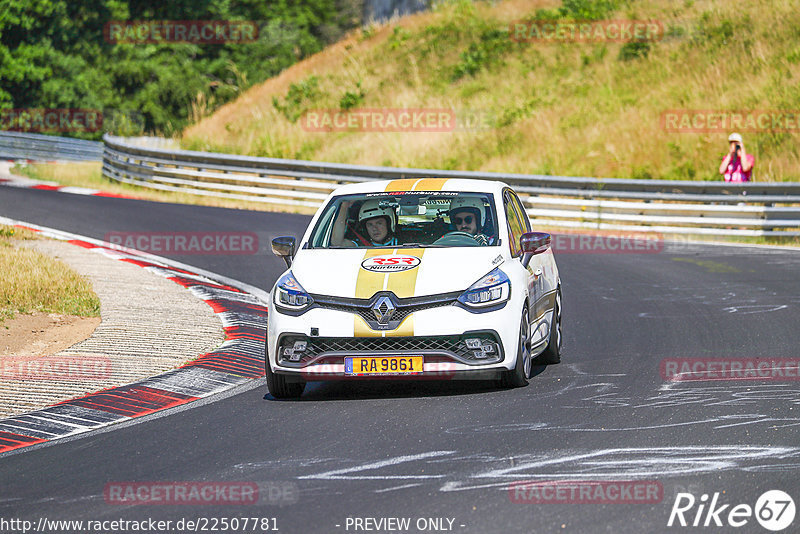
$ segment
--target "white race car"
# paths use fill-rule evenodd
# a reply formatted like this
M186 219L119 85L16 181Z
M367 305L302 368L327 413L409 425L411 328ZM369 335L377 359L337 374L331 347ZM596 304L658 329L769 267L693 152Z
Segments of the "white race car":
M504 387L524 386L531 375L532 365L559 363L561 350L561 285L548 233L532 232L524 207L515 192L502 182L432 178L366 182L342 186L332 193L313 218L298 247L294 237L273 238L272 251L285 260L289 269L278 279L270 294L265 363L267 385L274 398L300 397L307 381L354 378L426 379L497 378Z

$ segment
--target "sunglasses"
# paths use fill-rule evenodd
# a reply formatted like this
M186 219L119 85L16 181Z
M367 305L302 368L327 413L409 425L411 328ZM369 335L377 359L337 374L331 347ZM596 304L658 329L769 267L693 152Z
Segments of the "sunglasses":
M473 220L473 216L471 215L466 216L461 217L456 215L453 219L453 223L456 225L465 224L472 224Z

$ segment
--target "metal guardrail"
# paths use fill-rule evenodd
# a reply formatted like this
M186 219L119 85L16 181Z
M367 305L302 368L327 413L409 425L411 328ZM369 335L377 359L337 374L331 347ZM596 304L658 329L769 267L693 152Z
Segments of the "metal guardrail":
M17 132L0 131L0 159L53 161L58 160L83 161L100 161L103 156L103 143L55 136Z
M497 180L513 185L526 205L531 219L539 226L586 229L739 236L800 236L800 183L744 183L611 179L362 166L176 150L166 140L153 138L126 139L105 135L103 143L45 135L0 131L0 159L103 161L103 174L110 179L156 189L233 199L310 208L316 208L340 184L385 179L434 177Z
M317 208L328 194L340 184L380 179L437 177L500 180L514 186L527 206L530 217L536 224L554 227L746 236L800 236L800 183L755 183L735 184L720 182L608 179L374 167L148 148L132 145L123 139L106 136L103 173L111 179L158 189L235 199Z
M361 166L152 148L134 145L121 138L105 135L104 139L103 174L110 179L156 189L233 199L303 207L316 207L340 184L385 179L434 177L498 180L513 186L520 195L534 224L543 226L583 229L739 236L800 236L800 183L743 183L610 179Z

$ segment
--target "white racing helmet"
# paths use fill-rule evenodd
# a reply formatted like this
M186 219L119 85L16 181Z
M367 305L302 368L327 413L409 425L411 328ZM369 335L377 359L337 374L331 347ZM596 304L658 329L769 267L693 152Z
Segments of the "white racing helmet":
M361 223L373 217L384 216L388 218L391 233L395 232L397 217L395 209L388 205L381 205L381 201L377 199L371 199L364 202L360 208L358 217L359 223Z
M479 198L471 196L459 196L451 201L449 209L452 221L452 212L467 209L476 211L479 216L479 225L482 229L486 221L486 210L483 201Z

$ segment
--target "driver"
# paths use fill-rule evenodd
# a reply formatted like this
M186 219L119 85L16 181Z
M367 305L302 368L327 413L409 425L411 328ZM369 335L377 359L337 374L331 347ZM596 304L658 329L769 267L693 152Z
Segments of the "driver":
M344 238L347 213L352 203L351 201L343 201L332 232L331 241L334 246L349 247L363 245L379 247L388 246L395 246L399 243L396 236L397 214L391 206L381 205L381 200L371 199L364 202L359 210L358 219L359 229L365 237L361 243L356 241Z
M456 197L450 204L450 208L449 212L450 220L456 231L468 233L481 245L488 245L492 243L493 238L488 236L483 233L486 220L486 210L482 200L474 197Z

